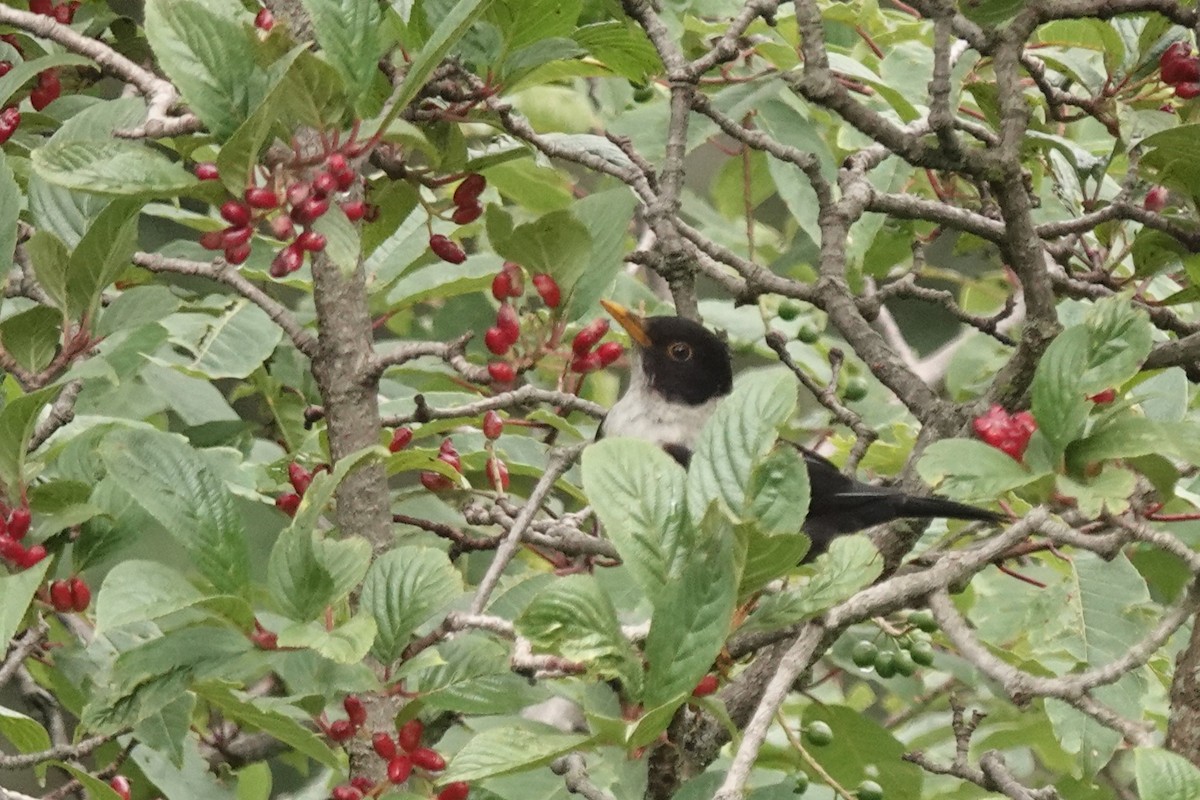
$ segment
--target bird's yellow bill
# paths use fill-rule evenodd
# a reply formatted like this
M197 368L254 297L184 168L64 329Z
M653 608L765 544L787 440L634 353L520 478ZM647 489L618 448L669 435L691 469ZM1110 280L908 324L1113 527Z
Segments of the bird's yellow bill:
M648 347L652 344L646 330L644 318L629 309L617 303L607 300L600 300L601 304L605 309L627 332L636 343L643 347Z

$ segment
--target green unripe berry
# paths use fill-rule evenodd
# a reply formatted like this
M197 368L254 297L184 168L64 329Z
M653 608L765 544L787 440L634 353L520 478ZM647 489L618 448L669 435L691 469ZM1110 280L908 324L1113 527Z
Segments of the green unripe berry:
M806 740L813 746L825 746L829 744L833 741L833 732L829 725L822 721L815 721L806 725L805 736Z
M882 787L876 782L869 780L864 780L857 788L855 793L858 800L883 800L884 795Z
M792 793L797 795L801 795L805 793L809 786L810 782L809 776L805 773L801 771L795 775L795 784Z
M938 630L938 626L936 621L932 612L927 609L922 609L911 612L908 617L908 624L913 626L922 631L928 633L932 633Z
M803 310L803 304L792 298L784 298L780 303L777 312L778 317L785 321L791 321L796 319Z
M934 660L935 652L931 643L926 641L916 641L909 649L909 653L913 661L917 664L923 666L931 666Z
M867 640L862 640L855 644L851 653L851 659L854 664L861 668L867 668L871 667L875 664L878 653L878 649L875 644Z
M821 331L816 326L809 322L804 322L799 327L796 333L796 339L802 343L811 344L815 344L820 338Z
M860 376L854 376L847 379L843 394L844 399L849 402L853 402L861 400L867 396L869 385L866 379Z
M875 671L879 677L886 679L894 676L897 672L895 652L890 651L883 651L878 654L875 661L874 666Z
M917 664L908 651L901 650L896 655L895 662L896 672L905 677L913 676L917 669Z

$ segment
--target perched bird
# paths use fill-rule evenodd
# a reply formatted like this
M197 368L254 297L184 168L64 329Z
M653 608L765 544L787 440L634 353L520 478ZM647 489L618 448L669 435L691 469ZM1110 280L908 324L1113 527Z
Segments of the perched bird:
M686 468L698 433L721 400L732 391L732 360L726 343L702 326L686 318L669 316L643 317L616 303L601 300L603 306L629 334L635 345L629 386L602 423L599 436L628 436L659 444ZM807 467L811 494L809 511L801 529L813 540L809 558L825 550L833 538L901 518L949 518L998 522L1003 516L992 511L936 497L918 497L894 489L866 484L843 475L831 462L811 450L793 444L802 453Z

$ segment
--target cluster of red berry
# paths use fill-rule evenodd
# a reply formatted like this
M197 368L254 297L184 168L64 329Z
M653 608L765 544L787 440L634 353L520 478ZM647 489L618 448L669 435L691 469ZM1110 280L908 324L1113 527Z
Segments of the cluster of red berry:
M456 485L456 481L440 473L432 471L422 471L420 475L420 482L427 489L434 492L450 489ZM445 438L440 446L437 459L453 468L457 472L461 473L461 460L459 454L450 438Z
M492 487L497 491L507 490L510 483L509 471L504 461L495 454L492 443L502 435L504 423L497 411L489 410L484 416L481 428L488 441L487 446L488 457L485 468L485 472ZM420 473L420 482L428 490L438 492L452 488L457 484L452 479L437 472L427 470ZM450 438L445 438L439 448L438 459L461 473L461 458ZM410 427L398 427L393 432L392 438L388 446L389 451L395 453L407 448L412 441L414 434Z
M271 277L281 278L300 269L306 253L323 251L327 244L326 237L312 228L313 224L330 210L332 195L349 190L359 176L349 162L347 153L336 151L329 153L310 180L294 180L282 172L268 177L265 184L250 186L245 189L241 200L231 199L220 205L220 215L229 224L224 229L204 233L199 240L204 249L223 251L225 260L235 265L244 263L251 253L251 242L257 224L265 222L269 233L277 240L290 243L277 253L270 266ZM346 199L337 203L348 219L353 222L365 218L370 210L364 201ZM215 180L220 177L216 165L208 162L195 165L194 173L200 180ZM351 157L358 154L358 147L349 147Z
M48 597L50 605L58 612L82 612L90 605L91 597L91 592L86 582L77 575L69 579L52 581L48 586Z
M130 800L131 796L131 784L128 778L122 775L116 775L109 780L108 784L118 795L123 800Z
M1037 429L1037 424L1030 411L1023 411L1010 415L1002 406L995 404L984 414L973 420L973 428L982 441L1004 452L1017 461L1021 461L1033 432Z
M387 776L389 784L398 785L405 783L416 769L428 773L442 772L446 766L445 760L436 750L420 745L424 731L421 721L413 719L400 726L395 737L381 731L373 734L371 740L374 752L387 763ZM333 741L344 742L354 736L366 721L366 711L359 699L351 694L343 702L348 718L325 726L322 720L318 720ZM360 800L367 795L377 795L380 788L363 775L332 789L331 800ZM456 782L447 785L436 795L436 800L465 800L470 792L467 782Z
M26 504L10 510L0 503L0 558L22 570L34 566L47 556L47 551L43 545L36 544L26 548L21 543L31 526L31 512Z
M35 84L29 94L30 103L36 111L41 111L61 95L62 88L58 68L50 68L39 73ZM68 24L72 21L79 2L62 3L55 5L47 0L30 0L30 12L53 18L62 23ZM0 145L4 144L17 130L21 121L21 115L16 105L9 105L0 110ZM0 38L14 48L20 55L24 56L24 51L14 34L5 34ZM0 78L13 69L14 63L8 60L0 60Z
M29 12L53 18L61 24L71 24L76 11L82 3L77 0L55 4L49 0L29 0Z
M464 225L474 221L483 213L479 198L487 184L485 177L478 173L470 173L457 186L452 196L454 210L450 217L455 224ZM429 245L432 252L444 261L454 264L461 264L467 259L466 253L460 245L445 235L437 234L430 236Z
M491 289L493 297L500 302L495 323L484 334L484 344L490 352L498 356L506 356L519 341L521 336L520 318L515 302L525 294L525 269L513 261L506 261L493 279ZM544 305L555 313L560 306L562 299L561 290L556 280L547 273L536 273L529 281ZM511 384L516 378L516 367L511 359L504 361L493 361L488 364L489 374L493 381L500 384Z
M1200 58L1193 54L1190 43L1179 41L1169 46L1160 57L1160 72L1163 82L1173 87L1176 95L1181 98L1188 99L1200 96Z
M572 371L580 374L595 371L608 366L617 360L623 353L623 347L617 342L599 343L609 330L609 322L604 319L597 319L590 323L577 333L572 342L573 357L569 367Z
M294 491L283 494L277 497L275 501L275 506L289 516L294 516L307 489L311 483L316 472L327 468L326 464L319 466L316 471L310 471L295 461L288 464L288 477Z

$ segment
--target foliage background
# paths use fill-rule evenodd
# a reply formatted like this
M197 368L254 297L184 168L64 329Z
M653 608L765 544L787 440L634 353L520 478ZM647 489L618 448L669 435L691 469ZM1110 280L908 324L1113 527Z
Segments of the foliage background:
M23 115L0 158L0 253L12 258L0 320L0 475L11 507L27 498L46 560L0 577L2 792L14 796L117 798L105 781L126 774L137 798L324 797L354 774L390 797L430 797L451 781L469 781L473 797L787 797L871 797L876 782L888 798L1174 798L1200 794L1195 574L1196 422L1196 107L1159 80L1159 55L1200 23L1193 4L1168 0L612 2L608 0L278 0L270 34L236 0L86 1L68 24L7 4L0 97ZM725 331L745 372L686 473L650 446L615 439L584 449L619 386L617 370L573 376L565 339L594 317L602 296L658 314L677 310ZM808 485L793 455L771 448L779 432L828 449L845 467L973 502L1003 501L1019 522L980 538L941 522L845 539L814 565L794 568L808 543L795 534ZM241 267L214 258L197 240L222 226L216 207L268 172L286 182L312 178L329 149L348 143L356 177L344 201L366 196L380 216L360 224L335 209L315 225L330 244L283 280L268 275L279 244L262 230ZM492 386L479 336L497 314L487 288L505 259L554 276L568 297L558 312L528 303L520 387ZM419 715L449 767L389 789L368 737ZM1032 411L1039 427L1020 462L970 437L970 422L993 404ZM463 455L461 488L435 495L418 482L435 458L446 435ZM587 716L586 731L560 731L519 714L552 695L572 699ZM487 177L483 217L459 227L450 221L454 183L471 171ZM865 639L902 661L917 646L934 658L907 675L854 666L853 649ZM86 613L53 613L40 588L78 574L95 590ZM347 693L365 701L369 720L348 743L330 743L313 719L339 719ZM273 508L292 461L319 471L292 520ZM30 82L58 68L65 91L39 112L26 99ZM430 235L452 236L469 255L454 265L430 252ZM489 453L506 460L513 483L498 493L484 471ZM493 444L478 429L489 408L511 421ZM715 661L723 679L718 695L690 698ZM392 428L414 426L412 447L388 454ZM197 181L191 168L215 160L221 181ZM255 646L255 624L277 635L278 649ZM814 744L814 722L828 723L834 742Z

